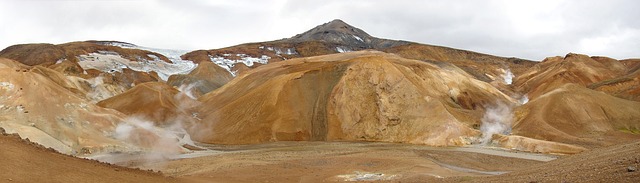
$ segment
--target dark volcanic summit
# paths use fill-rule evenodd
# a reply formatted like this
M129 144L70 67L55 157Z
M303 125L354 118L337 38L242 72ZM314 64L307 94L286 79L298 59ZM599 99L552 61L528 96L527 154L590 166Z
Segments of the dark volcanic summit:
M335 44L343 46L350 50L373 49L382 49L405 44L409 42L402 41L390 40L377 38L372 36L360 29L350 25L339 19L332 20L333 21L320 25L301 34L299 34L289 39L291 41L297 42L314 41L323 41L331 44Z

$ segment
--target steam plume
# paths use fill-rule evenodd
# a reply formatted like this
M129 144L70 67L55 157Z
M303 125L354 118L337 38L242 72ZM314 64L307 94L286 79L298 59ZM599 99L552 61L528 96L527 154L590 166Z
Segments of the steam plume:
M193 90L194 88L198 86L201 82L193 82L195 83L187 84L183 84L177 89L181 92L180 93L179 95L183 95L187 96L192 99L197 99L197 98ZM175 97L180 97L178 96L177 96Z
M505 73L505 74L502 75L503 78L505 83L509 85L511 85L513 80L514 75L513 74L510 70L511 69L507 69Z
M482 145L487 145L491 141L493 134L509 134L511 130L511 125L513 120L513 116L512 107L499 101L496 105L487 107L484 115L481 121L482 123L480 129L482 133L481 142Z
M154 126L153 122L148 121L137 117L129 117L123 122L117 125L114 133L114 137L119 140L134 144L141 147L148 148L152 152L149 157L144 158L150 160L160 159L166 156L178 154L182 152L182 148L180 142L179 137L174 133L168 129L164 129Z

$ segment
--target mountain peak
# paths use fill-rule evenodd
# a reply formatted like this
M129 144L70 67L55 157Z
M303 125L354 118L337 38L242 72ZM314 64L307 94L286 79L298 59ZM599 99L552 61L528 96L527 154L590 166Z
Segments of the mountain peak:
M330 42L335 42L337 38L342 37L355 39L362 42L373 37L360 29L350 25L339 19L335 19L335 20L319 25L301 34L294 36L293 39L298 39L302 41L317 40L324 40Z
M335 19L325 24L330 24L343 25L347 25L347 26L349 25L340 19Z
M326 30L345 31L355 32L354 29L356 27L354 27L339 19L336 19L332 21L319 26L320 28Z
M331 21L317 26L301 34L299 34L289 39L290 40L298 42L309 41L322 41L339 46L343 49L354 51L357 50L386 47L402 44L398 41L385 40L374 37L359 28L352 26L339 19L335 19Z

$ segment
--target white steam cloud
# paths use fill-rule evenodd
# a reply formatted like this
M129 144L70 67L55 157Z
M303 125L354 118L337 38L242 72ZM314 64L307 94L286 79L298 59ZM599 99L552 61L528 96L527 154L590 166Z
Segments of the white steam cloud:
M507 69L505 73L502 76L504 80L505 83L509 85L511 85L513 81L514 76L512 72L511 73L510 69Z
M139 163L162 163L166 160L174 158L181 154L191 152L193 148L202 150L206 149L197 145L191 140L190 136L184 128L190 125L198 116L191 112L193 108L200 104L194 98L192 90L197 84L185 85L180 87L180 92L174 96L177 103L175 116L170 117L164 121L153 121L137 116L130 116L116 126L113 134L113 138L140 148L127 155L117 154L99 154L90 158L101 161L118 164L118 163L134 161L142 161ZM132 160L131 156L137 156Z
M85 97L91 101L92 103L96 103L114 96L119 93L125 92L125 88L119 86L107 84L104 83L104 78L103 76L99 76L94 78L88 79L86 80L88 84L89 84L91 88L87 93Z
M178 89L180 92L179 96L180 95L185 95L192 99L197 99L197 98L193 90L196 87L201 83L200 81L189 84L182 84ZM176 97L178 97L177 95Z
M161 128L154 125L154 123L137 117L129 117L123 123L118 124L114 132L114 137L119 140L147 149L150 153L146 154L144 158L146 160L157 160L166 159L166 157L179 154L185 151L182 147L181 142L189 141L191 140L181 140L181 137L176 134L172 129L178 130L182 129L178 126L165 128Z
M526 94L522 96L518 101L520 105L524 105L524 104L528 103L529 99L527 95Z
M490 143L493 135L496 134L509 134L511 131L511 125L513 121L513 114L512 107L503 103L499 102L495 105L487 107L484 115L481 121L482 123L480 129L482 133L482 136L480 141L482 145L486 145Z

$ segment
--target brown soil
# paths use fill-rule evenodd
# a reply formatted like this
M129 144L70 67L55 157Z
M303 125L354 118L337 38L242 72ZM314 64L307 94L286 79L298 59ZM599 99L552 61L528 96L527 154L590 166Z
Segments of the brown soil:
M82 159L57 153L54 150L45 148L39 145L23 140L18 135L10 135L2 134L0 137L0 145L2 148L0 154L0 182L104 182L182 182L178 179L164 176L162 174L153 172L127 168L98 162L93 160Z

